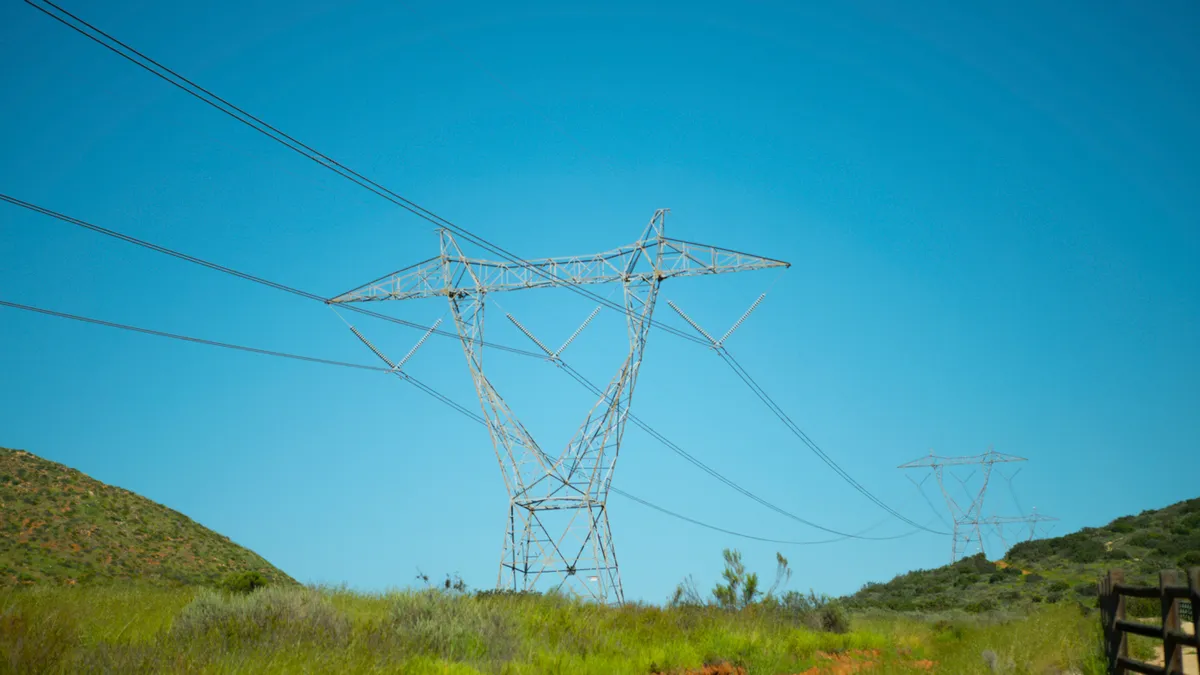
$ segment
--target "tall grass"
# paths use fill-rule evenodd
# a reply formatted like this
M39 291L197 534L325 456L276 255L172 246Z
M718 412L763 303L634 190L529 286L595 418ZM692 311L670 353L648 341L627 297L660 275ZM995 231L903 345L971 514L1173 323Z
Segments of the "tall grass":
M666 608L633 604L614 609L553 596L471 595L430 591L359 594L337 589L265 588L248 594L127 587L0 590L0 673L355 673L359 672L536 674L541 673L599 674L680 672L726 661L755 673L829 673L837 665L833 656L872 663L871 673L990 673L985 651L1011 673L1095 672L1093 661L1096 620L1073 607L1050 607L1024 618L928 618L879 614L855 617L848 633L816 632L793 617L755 607L733 612L710 607Z

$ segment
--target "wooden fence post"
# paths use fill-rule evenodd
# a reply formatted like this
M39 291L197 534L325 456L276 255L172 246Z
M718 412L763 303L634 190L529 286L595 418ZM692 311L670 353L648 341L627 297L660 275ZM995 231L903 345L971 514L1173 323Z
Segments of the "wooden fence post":
M1112 674L1112 668L1116 667L1116 644L1112 639L1112 572L1107 572L1099 579L1100 593L1100 625L1104 630L1104 658L1105 670Z
M1193 567L1188 573L1189 599L1191 607L1191 611L1193 627L1193 635L1200 641L1200 567ZM1197 643L1196 657L1198 669L1200 669L1200 643Z
M1110 611L1110 575L1107 573L1098 579L1098 604L1102 628L1103 649L1106 667L1106 671L1111 671L1112 665L1112 637Z
M1172 635L1173 631L1179 631L1181 627L1178 609L1178 601L1168 592L1168 587L1177 586L1179 582L1178 575L1174 570L1165 570L1160 572L1160 592L1164 671L1168 675L1182 675L1182 647Z
M1126 620L1125 601L1124 596L1116 589L1117 585L1124 583L1124 574L1122 570L1111 570L1109 574L1109 589L1111 597L1111 621L1110 626L1112 631L1113 649L1113 656L1111 660L1110 673L1114 675L1127 675L1127 671L1120 663L1120 659L1129 657L1128 639L1124 631L1117 629L1117 622Z

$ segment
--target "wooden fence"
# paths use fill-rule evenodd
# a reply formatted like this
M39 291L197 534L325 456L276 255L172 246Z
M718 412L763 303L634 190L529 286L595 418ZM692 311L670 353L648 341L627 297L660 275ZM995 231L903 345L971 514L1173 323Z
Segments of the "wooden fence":
M1149 675L1182 675L1184 671L1183 646L1200 647L1200 621L1195 610L1200 606L1200 568L1192 568L1185 579L1176 571L1161 571L1158 586L1133 586L1124 584L1124 573L1118 570L1110 571L1099 583L1101 617L1104 634L1104 648L1110 675L1126 675L1130 673L1141 673ZM1126 616L1125 597L1153 598L1160 600L1161 614L1161 627L1128 620ZM1131 634L1162 640L1164 665L1160 666L1149 664L1130 658L1127 636ZM1190 636L1183 628L1180 607L1185 602L1189 605L1186 609L1193 630ZM1200 668L1200 649L1191 656Z

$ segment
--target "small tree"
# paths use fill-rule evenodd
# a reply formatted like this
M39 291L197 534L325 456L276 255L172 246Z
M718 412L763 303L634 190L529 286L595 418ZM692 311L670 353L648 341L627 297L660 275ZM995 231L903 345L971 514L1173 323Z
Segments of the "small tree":
M713 590L713 595L720 607L728 609L740 609L753 603L760 593L757 573L747 573L741 559L741 553L736 550L724 549L723 554L725 565L722 575L725 583L718 583Z
M776 554L777 567L774 581L766 593L761 590L758 573L748 573L742 560L740 550L723 549L724 566L722 581L715 586L712 592L714 604L725 609L738 610L760 602L779 604L779 599L774 595L788 583L792 573L787 559L780 553ZM693 577L688 576L676 588L668 604L672 606L698 606L707 604L700 592Z

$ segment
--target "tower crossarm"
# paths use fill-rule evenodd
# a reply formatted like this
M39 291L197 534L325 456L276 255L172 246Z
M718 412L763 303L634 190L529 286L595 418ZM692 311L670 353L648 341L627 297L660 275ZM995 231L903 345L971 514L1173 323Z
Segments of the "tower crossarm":
M1037 514L1027 516L993 516L978 520L981 525L994 525L1049 522L1058 521L1058 518Z
M990 451L979 455L955 457L944 457L931 454L927 456L899 466L900 469L923 468L931 468L953 466L982 465L1002 463L1027 461L1026 458Z
M594 255L549 258L513 262L447 255L430 259L380 278L331 299L331 303L344 303L454 296L572 285L594 285L612 283L635 283L679 277L729 273L791 266L786 262L703 244L658 236Z

